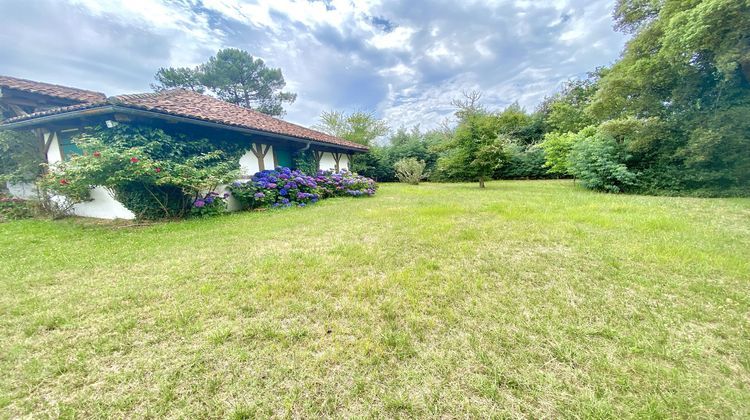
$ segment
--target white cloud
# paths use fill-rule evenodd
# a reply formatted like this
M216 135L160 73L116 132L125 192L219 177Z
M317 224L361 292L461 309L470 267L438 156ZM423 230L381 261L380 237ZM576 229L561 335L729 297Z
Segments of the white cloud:
M389 32L375 33L367 42L376 48L381 49L411 50L410 40L415 31L414 29L405 27L396 27L393 31Z
M287 107L289 120L303 124L313 124L322 109L374 109L394 126L418 123L429 128L452 114L449 102L465 89L481 89L488 108L501 108L516 100L530 109L547 94L551 94L566 79L614 61L626 38L612 31L611 14L613 0L590 1L586 0L474 0L450 3L425 0L419 3L390 0L253 0L66 0L1 0L0 13L6 19L0 37L0 73L106 91L110 94L147 90L157 67L196 65L224 46L242 48L283 70L288 90L298 93L297 102ZM20 48L17 39L36 48Z
M171 50L168 65L180 66L196 64L204 59L200 53L207 48L214 49L220 48L224 35L221 30L210 27L207 17L194 12L189 3L176 3L166 4L158 0L141 0L137 1L121 0L69 0L73 5L86 9L91 15L101 17L124 24L144 28L152 32L168 34L174 38L177 47Z

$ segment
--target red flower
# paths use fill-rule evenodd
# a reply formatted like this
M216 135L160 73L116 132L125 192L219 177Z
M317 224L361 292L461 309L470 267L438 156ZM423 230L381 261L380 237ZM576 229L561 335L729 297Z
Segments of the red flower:
M97 151L93 153L93 156L97 158L101 157L101 153Z
M68 183L69 182L65 179L61 179L60 182L61 185L67 185Z
M138 158L134 157L133 157L130 159L131 163L136 163L140 160Z
M156 169L155 167L155 172L157 173L161 172L161 168L157 167Z

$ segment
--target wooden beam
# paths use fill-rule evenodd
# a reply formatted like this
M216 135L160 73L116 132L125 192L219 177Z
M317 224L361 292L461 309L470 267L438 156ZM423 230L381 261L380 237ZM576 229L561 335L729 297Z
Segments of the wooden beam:
M320 170L320 163L322 159L323 155L324 152L316 151L318 150L313 150L313 154L316 164L316 170Z
M46 160L46 158L53 140L54 133L52 132L50 132L44 144L44 154ZM41 135L44 136L44 133Z
M15 104L10 104L9 102L8 106L16 115L17 116L24 116L29 114L19 106Z
M332 154L335 162L335 172L337 172L337 174L340 170L340 163L341 154L337 152L333 152Z
M268 152L271 147L270 145L265 145L261 144L251 143L251 150L256 157L258 161L259 172L265 170L265 166L264 159Z

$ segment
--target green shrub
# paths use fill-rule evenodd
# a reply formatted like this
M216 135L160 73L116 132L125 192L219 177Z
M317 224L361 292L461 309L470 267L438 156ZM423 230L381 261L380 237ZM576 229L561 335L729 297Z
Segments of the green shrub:
M314 156L312 151L307 150L305 151L299 151L294 154L293 159L293 163L294 167L303 173L310 176L314 176L317 172L317 164Z
M69 160L51 165L49 173L40 181L40 190L46 193L65 197L66 204L65 208L69 209L71 204L88 200L91 186L102 186L113 192L114 197L142 219L180 218L190 214L206 214L206 210L195 210L195 203L208 192L214 191L218 185L236 178L236 162L229 160L223 152L216 150L192 156L184 156L171 152L167 152L160 146L157 153L154 145L148 144L126 148L121 145L105 144L100 137L84 134L74 141L84 151L83 155L74 156ZM163 132L158 138L165 138Z
M576 141L571 148L569 162L570 173L579 179L584 186L591 189L616 193L625 191L635 185L636 175L628 169L625 163L628 157L623 148L612 136L601 133L597 133L592 136Z
M569 156L573 145L576 141L578 135L572 132L562 133L552 132L545 135L544 140L540 145L545 154L545 161L544 166L547 167L550 173L565 175L570 175L569 164ZM583 130L594 130L594 127L589 127Z
M133 182L127 182L120 185L115 188L115 196L124 206L135 214L137 219L154 220L164 218L176 218L185 217L191 210L192 199L181 188L171 185L154 185L153 183Z
M424 177L425 162L414 158L406 158L398 161L393 165L396 172L396 176L400 182L406 183L414 185L418 185L419 183Z
M519 144L511 143L506 148L508 155L508 160L495 172L494 177L498 179L542 179L555 177L555 174L551 174L545 167L545 154L544 150L536 145L524 146Z
M34 217L36 213L36 207L33 201L0 195L0 221L5 220L14 220Z

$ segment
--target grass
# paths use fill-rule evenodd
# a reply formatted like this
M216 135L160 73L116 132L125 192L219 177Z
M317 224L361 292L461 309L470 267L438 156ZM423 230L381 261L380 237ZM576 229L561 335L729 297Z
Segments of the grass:
M56 222L38 220L0 223L0 418L32 415L42 417L359 417L750 417L750 200L647 197L599 194L579 189L566 181L491 182L485 191L468 184L406 186L384 184L375 198L334 199L303 209L237 214L213 219L130 227L72 219Z

